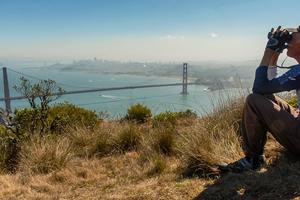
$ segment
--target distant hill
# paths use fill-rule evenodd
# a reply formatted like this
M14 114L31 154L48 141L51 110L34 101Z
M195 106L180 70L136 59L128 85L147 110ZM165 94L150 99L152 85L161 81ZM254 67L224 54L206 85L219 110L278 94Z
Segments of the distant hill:
M48 68L65 71L83 71L93 73L124 74L128 74L150 76L181 77L182 73L182 63L139 62L127 62L113 61L98 59L91 60L85 60L75 61L69 64L63 64L57 63L46 67ZM258 62L259 61L253 61L237 62L233 63L229 62L192 62L188 63L188 75L190 79L196 80L197 83L212 86L217 82L225 87L232 87L237 82L241 82L248 86L253 82L254 72Z

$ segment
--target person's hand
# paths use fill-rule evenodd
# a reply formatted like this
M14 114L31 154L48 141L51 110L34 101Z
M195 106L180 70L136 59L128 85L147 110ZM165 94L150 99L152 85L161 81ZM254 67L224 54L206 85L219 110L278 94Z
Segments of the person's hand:
M291 37L288 31L286 30L281 30L281 26L277 26L279 27L274 31L274 28L272 28L270 32L268 34L268 42L266 46L266 48L272 49L274 51L278 53L282 53L283 50L288 47L287 46L286 44L290 39Z

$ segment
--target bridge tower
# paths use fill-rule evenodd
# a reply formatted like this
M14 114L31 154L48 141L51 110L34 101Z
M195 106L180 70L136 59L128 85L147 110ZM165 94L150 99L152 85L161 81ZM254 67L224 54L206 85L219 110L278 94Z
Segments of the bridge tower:
M183 95L187 95L188 94L187 90L188 80L187 67L188 63L183 63L183 76L182 89L182 93Z
M3 72L3 78L4 94L5 103L6 111L7 113L11 113L11 103L10 96L9 85L7 72L7 68L5 67L2 68Z

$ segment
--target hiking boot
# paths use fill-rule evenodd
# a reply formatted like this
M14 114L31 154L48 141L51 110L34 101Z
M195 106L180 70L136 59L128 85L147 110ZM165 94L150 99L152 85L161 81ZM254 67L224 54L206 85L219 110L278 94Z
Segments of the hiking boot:
M266 164L266 160L264 155L260 155L260 156L253 158L249 157L245 157L238 160L234 162L229 164L219 165L219 170L221 170L223 172L229 172L240 173L245 171L254 170L258 170Z

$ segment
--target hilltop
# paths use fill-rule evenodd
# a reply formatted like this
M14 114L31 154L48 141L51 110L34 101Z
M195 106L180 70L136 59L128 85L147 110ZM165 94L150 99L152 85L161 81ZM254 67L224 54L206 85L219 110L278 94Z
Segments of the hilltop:
M7 199L292 199L300 196L299 179L300 160L287 152L270 136L266 147L267 167L257 172L253 171L241 174L221 174L216 167L218 163L234 161L242 156L239 138L239 125L244 98L232 99L225 96L222 101L218 102L212 112L200 117L189 110L182 112L167 112L151 117L151 111L146 107L140 104L135 105L128 109L128 113L124 118L113 121L102 119L93 112L68 104L56 105L50 108L49 122L51 126L48 132L39 132L41 124L36 124L34 132L30 132L31 124L26 120L32 111L27 109L18 111L15 119L20 125L19 135L16 139L14 135L9 129L1 128L1 146L0 168L2 172L0 176L0 199ZM60 119L52 117L60 115Z

